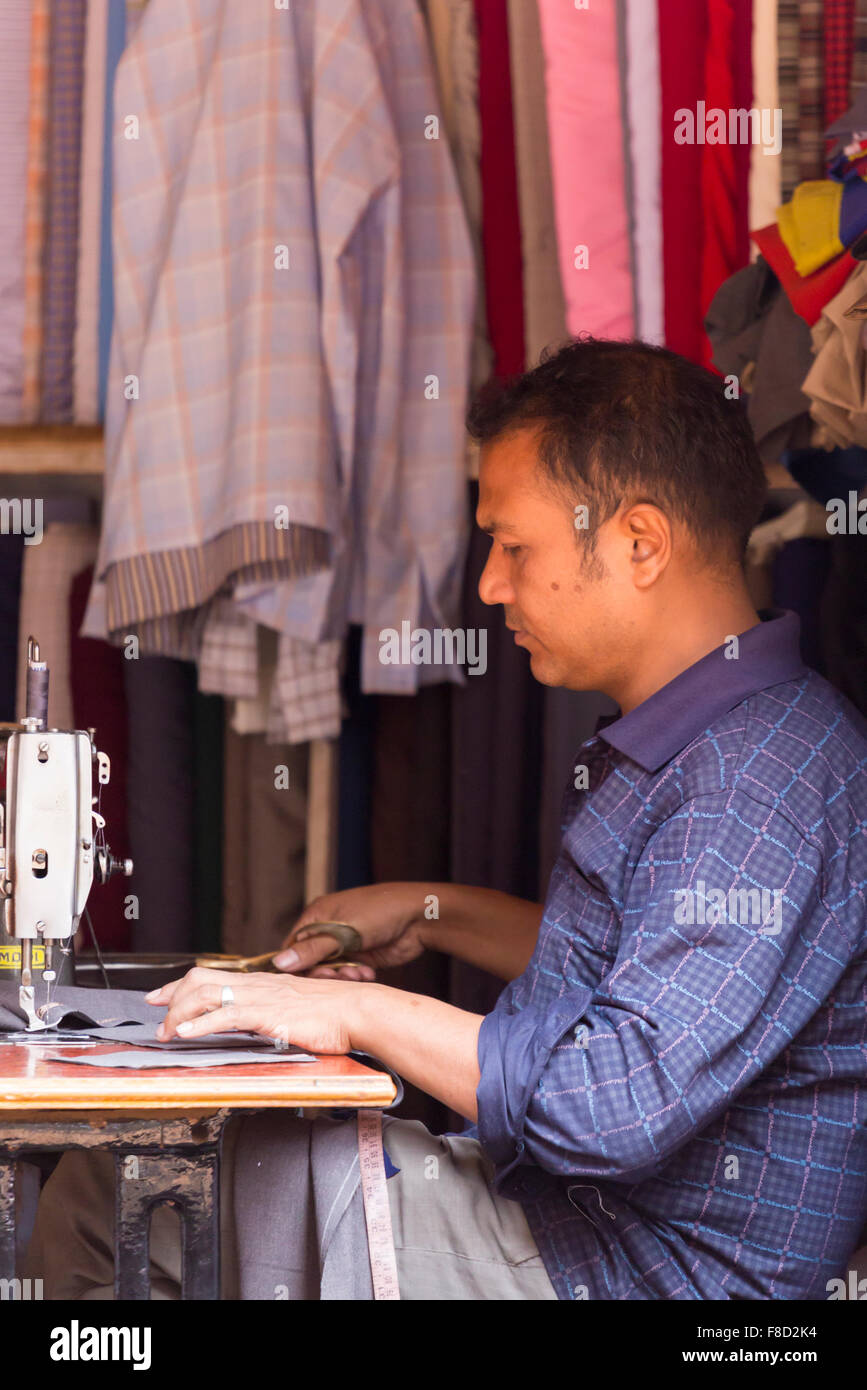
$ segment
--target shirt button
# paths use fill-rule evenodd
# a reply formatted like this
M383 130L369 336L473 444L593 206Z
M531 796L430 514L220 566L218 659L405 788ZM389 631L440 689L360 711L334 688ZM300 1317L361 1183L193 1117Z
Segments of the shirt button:
M525 1148L524 1141L519 1139L516 1146L516 1151L520 1154L524 1152Z

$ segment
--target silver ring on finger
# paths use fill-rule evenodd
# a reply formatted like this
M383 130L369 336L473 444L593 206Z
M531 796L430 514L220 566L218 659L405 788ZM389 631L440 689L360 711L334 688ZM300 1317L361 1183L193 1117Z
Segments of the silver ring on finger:
M231 986L227 985L222 987L221 992L221 1008L226 1008L234 1005L235 999L233 991Z

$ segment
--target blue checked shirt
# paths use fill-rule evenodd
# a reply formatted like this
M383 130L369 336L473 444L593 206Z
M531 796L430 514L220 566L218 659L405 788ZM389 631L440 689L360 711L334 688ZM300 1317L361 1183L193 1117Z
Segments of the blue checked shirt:
M797 618L785 613L742 635L736 660L720 647L582 746L575 761L579 769L565 798L562 839L533 956L525 972L506 988L479 1033L478 1137L495 1165L498 1190L521 1203L560 1298L651 1299L825 1299L829 1280L841 1275L867 1220L867 726L846 700L800 661Z

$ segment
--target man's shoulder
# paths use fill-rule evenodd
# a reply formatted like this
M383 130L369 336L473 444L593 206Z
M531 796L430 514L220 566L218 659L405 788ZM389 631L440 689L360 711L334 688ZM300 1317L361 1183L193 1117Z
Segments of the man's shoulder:
M757 691L711 724L672 763L684 800L709 792L736 792L785 813L808 834L823 820L836 814L849 819L867 819L867 722L854 706L822 676L806 668L800 677Z

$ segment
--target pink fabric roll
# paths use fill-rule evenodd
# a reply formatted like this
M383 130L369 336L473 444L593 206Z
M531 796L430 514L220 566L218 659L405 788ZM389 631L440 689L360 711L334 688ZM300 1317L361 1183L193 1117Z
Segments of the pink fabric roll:
M569 332L574 335L584 331L607 338L629 338L634 331L623 124L621 106L616 0L593 0L588 9L579 9L564 0L538 0L545 56L548 116L559 257Z

